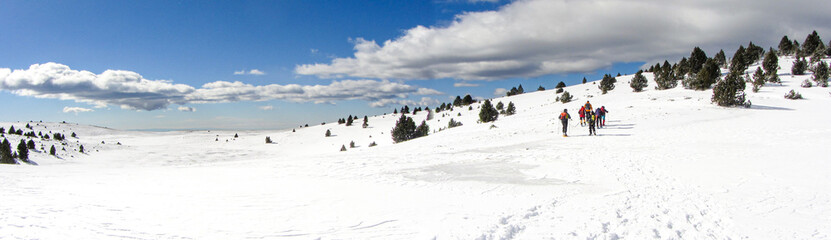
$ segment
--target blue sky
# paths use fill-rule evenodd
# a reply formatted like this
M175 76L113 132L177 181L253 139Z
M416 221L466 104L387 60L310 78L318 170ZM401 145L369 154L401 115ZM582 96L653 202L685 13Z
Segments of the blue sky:
M748 7L738 4L686 3L682 1L645 1L633 4L622 1L471 1L438 0L432 1L8 1L0 2L0 96L6 110L0 121L65 121L127 129L193 128L230 129L274 129L333 121L349 114L372 115L390 112L394 108L450 101L452 96L469 94L482 98L496 97L497 89L522 85L528 91L541 85L550 89L560 80L572 85L586 76L592 81L607 73L632 73L645 63L685 57L694 46L701 46L711 56L720 48L731 54L737 46L751 40L764 47L776 45L783 34L800 41L812 30L829 34L829 17L810 4L829 5L820 0L806 5L753 1L760 6ZM787 18L764 20L757 11L775 9ZM710 16L670 18L701 11L724 17L715 20ZM773 26L758 26L760 21L778 23ZM748 14L721 14L728 10ZM657 14L653 12L675 12L679 14Z

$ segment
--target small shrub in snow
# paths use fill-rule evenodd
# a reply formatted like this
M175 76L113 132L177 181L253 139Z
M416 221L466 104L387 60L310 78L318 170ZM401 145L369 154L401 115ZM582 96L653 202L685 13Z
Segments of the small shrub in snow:
M498 110L502 110L504 109L504 105L501 101L496 104L496 109Z
M235 133L234 138L238 138L239 136L239 135Z
M34 141L30 139L27 143L27 148L30 149L35 149L36 147L36 145Z
M51 147L49 152L51 156L52 154L53 156L56 155L56 149L54 145L52 146Z
M342 145L341 149L339 150L342 151L340 152L347 151L347 149L345 145Z
M793 91L795 90L790 90L789 93L784 96L787 99L795 100L798 99L802 99L802 97L800 93Z
M462 123L460 122L456 122L452 117L448 123L448 128L459 127L457 126L462 126Z
M809 88L813 86L812 82L807 79L806 79L802 82L801 87L805 88Z
M79 151L80 153L84 153L84 146L82 145L79 146Z
M378 145L373 141L374 142L372 142L367 146L369 147L373 147Z
M272 143L272 141L270 137L268 136L266 137L265 138L265 143L270 144Z
M325 133L325 137L330 137L331 136L331 132L328 128Z
M569 92L565 91L561 96L558 96L555 100L563 103L567 103L571 101L572 101L573 97Z
M564 89L562 88L558 88L555 93L560 93L564 92Z
M350 148L355 148L355 142L353 141L351 141L349 145L350 145Z
M29 149L27 145L24 140L21 139L17 147L18 158L25 161L26 160L28 160L29 153Z

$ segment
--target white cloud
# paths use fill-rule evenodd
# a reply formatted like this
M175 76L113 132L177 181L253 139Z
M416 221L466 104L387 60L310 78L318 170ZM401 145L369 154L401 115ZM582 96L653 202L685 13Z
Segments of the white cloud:
M494 91L493 95L497 97L501 97L506 95L508 91L507 89L503 88L496 88Z
M8 90L17 95L67 100L86 103L101 107L109 105L116 105L126 109L153 110L166 108L170 104L183 104L185 96L193 92L195 88L181 84L174 84L169 81L161 80L147 80L137 73L129 71L117 70L107 70L100 74L95 74L91 72L74 70L65 65L50 62L43 64L35 64L24 70L20 69L12 71L7 68L0 68L0 89Z
M258 108L264 111L269 111L274 109L274 107L270 105L266 105L268 106L259 106Z
M177 110L184 112L196 112L196 109L191 107L181 106L177 108L179 109Z
M644 0L638 1L606 0L569 1L565 0L528 0L513 2L494 11L460 13L450 25L429 27L419 26L406 30L402 36L379 43L359 38L354 41L354 56L334 59L329 63L306 64L295 66L295 73L328 78L355 77L389 79L439 79L490 80L517 77L533 77L547 74L591 71L607 67L616 62L674 60L689 54L693 47L700 46L712 56L719 48L731 52L740 45L751 41L762 46L775 46L783 34L800 40L814 29L821 33L831 33L831 17L826 10L831 8L831 1L810 0L788 1L769 0L748 2L742 1L722 1Z
M76 113L74 114L85 112L92 112L95 110L79 107L64 107L63 110L64 113Z
M454 87L477 87L480 85L478 84L471 83L465 82L456 82L455 84L454 82Z
M313 55L318 53L319 51L319 49L311 48L310 51L311 55L312 53Z
M9 90L15 95L67 100L91 104L98 108L114 105L127 109L150 110L166 109L171 104L184 105L192 103L207 103L249 101L284 100L295 102L332 103L344 100L362 100L372 103L388 99L403 99L413 96L436 95L443 93L433 89L423 88L396 82L371 80L344 80L334 81L328 85L300 85L296 84L282 85L275 84L259 86L238 82L217 81L205 84L199 89L183 84L174 84L170 81L145 79L135 72L119 70L107 70L100 74L85 71L73 70L65 65L55 63L33 64L29 69L13 71L7 68L0 68L0 90ZM196 110L192 108L182 106L179 110Z
M256 69L253 69L249 71L244 70L234 71L234 75L265 75L266 73L260 70Z

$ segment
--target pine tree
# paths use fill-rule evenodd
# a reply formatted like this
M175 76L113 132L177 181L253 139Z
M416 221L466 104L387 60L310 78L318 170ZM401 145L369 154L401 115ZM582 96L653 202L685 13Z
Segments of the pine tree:
M448 128L452 128L457 127L462 125L462 123L460 122L456 122L452 117L448 123Z
M806 70L807 70L807 63L803 57L802 59L798 60L795 61L792 67L791 71L792 75L804 75Z
M705 90L710 88L716 81L721 74L720 69L717 65L714 60L708 59L701 70L696 76L696 77L689 80L685 80L684 83L685 87L688 88L698 90Z
M355 142L354 141L350 141L350 145L349 143L350 147L351 148L355 148Z
M16 134L16 131L13 125L12 125L9 130L8 133L9 134L11 135Z
M794 53L793 46L793 45L790 39L786 35L782 37L778 46L779 51L780 55L785 56L790 55Z
M767 77L767 78L771 78L773 76L777 75L777 72L779 68L778 57L773 51L769 51L765 56L762 64Z
M79 146L79 151L80 153L84 153L84 146L82 145Z
M484 123L489 122L491 122L497 120L498 116L499 115L497 110L492 106L489 100L485 100L481 107L481 109L479 115L479 120Z
M395 108L393 113L395 114L398 114L398 110L396 109Z
M720 68L725 68L727 67L727 63L725 54L723 50L721 50L714 56L713 60L714 59Z
M328 128L325 133L325 137L330 137L331 136L331 132Z
M524 90L521 84L520 84L517 89L518 90L518 94L523 94L524 92Z
M556 86L555 88L561 89L562 88L566 87L566 84L562 81L560 81Z
M415 134L416 126L412 118L402 115L397 121L393 129L391 130L391 134L394 142L397 143L409 140L414 138Z
M757 67L757 69L754 74L753 77L753 86L752 90L753 92L757 92L761 89L760 88L764 86L766 77L761 67Z
M462 105L462 101L461 97L457 95L453 102L453 106L457 106L457 107Z
M351 126L353 123L353 119L351 115L350 114L346 120L346 126Z
M765 53L764 49L750 42L745 52L744 57L745 63L744 61L745 66L749 66L759 60L763 57Z
M736 106L745 105L745 95L743 91L745 88L745 82L741 73L734 72L730 72L725 78L720 81L714 86L712 100L720 106Z
M603 78L600 83L599 88L602 92L602 94L605 94L609 91L614 89L616 80L615 78L608 74L605 74Z
M803 53L807 56L811 56L818 50L824 50L824 44L815 30L812 33L807 36L802 46Z
M24 161L28 160L28 156L29 154L28 150L29 150L27 145L24 140L21 139L20 142L17 147L18 158L23 161Z
M496 109L498 110L502 110L504 109L504 105L501 101L496 104Z
M368 118L366 115L363 120L362 127L363 128L367 128L368 126Z
M347 151L347 149L345 145L342 145L341 149L339 150L342 152Z
M51 145L50 151L50 155L54 155L52 156L56 155L56 149L54 145L52 147Z
M633 90L635 92L639 92L643 90L644 88L648 86L648 82L645 76L642 75L643 71L639 70L630 82L630 86Z
M540 85L537 90L538 91L545 91L546 89Z
M272 143L272 141L270 137L268 136L266 136L265 141L265 143L270 144Z
M35 149L36 147L36 145L34 141L30 139L27 143L27 148L30 149Z
M415 130L415 138L426 136L429 134L429 127L426 123L426 121L422 121L422 122Z
M72 138L77 138L77 136L75 132L72 132L71 135Z
M823 87L827 87L828 84L827 84L829 76L829 68L828 64L823 63L825 62L820 61L815 69L813 76L813 80L818 84L816 85Z
M743 74L746 70L748 66L745 63L744 59L746 58L745 55L745 48L741 45L734 54L732 59L731 60L730 68L730 72L733 72Z
M463 98L462 103L462 104L466 106L472 104L474 102L472 97L470 97L472 96L468 94Z
M690 57L688 61L689 68L689 72L694 74L698 74L698 72L702 69L704 64L708 59L707 55L706 54L703 50L698 47L695 47L693 51L691 53Z
M515 106L512 102L509 102L505 111L505 114L509 116L515 114L516 111Z
M582 84L588 83L587 82L587 80L585 76L582 80Z
M239 136L239 135L235 133L234 138L238 138Z
M17 161L13 158L10 144L8 140L4 138L4 139L0 145L0 164L17 164Z
M403 114L408 114L410 113L410 109L406 104L401 112Z

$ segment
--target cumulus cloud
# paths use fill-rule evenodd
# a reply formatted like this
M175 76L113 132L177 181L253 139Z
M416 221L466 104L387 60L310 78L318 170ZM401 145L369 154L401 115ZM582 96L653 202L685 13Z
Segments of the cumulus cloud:
M100 74L91 73L93 72L73 70L64 64L50 63L32 65L26 70L19 69L13 71L7 68L0 68L0 89L8 90L17 95L68 100L73 100L98 106L116 105L126 109L151 110L162 109L173 103L181 104L185 101L184 97L194 91L193 87L181 84L174 84L170 81L160 80L147 80L137 73L129 71L117 70L107 70Z
M265 111L269 111L274 109L274 107L270 105L266 105L268 106L259 106L258 108L261 110Z
M79 107L64 107L63 110L64 113L76 113L74 114L85 112L92 112L95 110Z
M236 81L236 82L219 81L206 84L187 97L187 102L201 103L248 101L285 100L295 102L332 103L342 100L363 100L373 102L371 106L379 106L374 102L397 98L406 98L412 95L436 95L442 93L436 90L418 87L384 80L380 81L372 80L343 80L335 81L328 85L299 85L295 84L283 85L276 84L257 86Z
M191 107L181 106L177 108L179 109L177 110L184 112L196 112L196 109Z
M249 71L242 70L236 71L235 70L234 75L265 75L266 73L260 70L256 69L253 69Z
M494 91L493 95L498 97L505 96L507 94L508 90L504 88L496 88Z
M88 71L71 70L68 66L56 63L33 64L29 69L11 70L7 68L0 68L0 90L9 90L15 95L67 100L91 104L97 107L112 105L120 106L125 109L150 110L166 109L171 104L183 105L191 103L209 103L247 101L283 100L296 102L332 103L343 100L364 100L376 106L378 102L386 99L407 98L415 96L437 95L442 93L434 89L422 88L397 82L372 80L344 80L334 81L328 85L300 85L296 84L282 85L276 84L257 86L240 82L217 81L205 84L199 89L183 84L175 84L169 81L145 79L137 73L123 70L108 70L98 75ZM182 106L179 110L195 111L195 109Z
M455 84L454 82L454 87L477 87L480 85L478 84L471 83L465 82L456 82Z
M800 40L814 28L821 32L829 32L831 17L826 10L831 8L831 1L816 0L784 1L773 0L753 1L753 5L742 1L723 1L643 0L639 1L603 0L570 1L566 0L526 0L512 2L495 11L469 12L458 15L450 25L433 27L417 26L406 30L402 36L381 43L359 38L354 41L354 56L337 58L328 63L303 64L295 67L295 73L328 78L354 77L389 79L438 79L491 80L515 77L532 77L556 73L587 72L607 67L617 62L654 61L666 59L676 59L689 54L693 47L700 46L712 55L719 49L730 51L749 41L766 46L776 45L783 34Z

